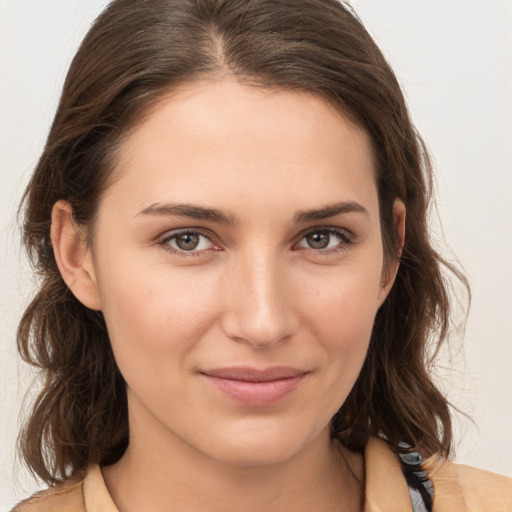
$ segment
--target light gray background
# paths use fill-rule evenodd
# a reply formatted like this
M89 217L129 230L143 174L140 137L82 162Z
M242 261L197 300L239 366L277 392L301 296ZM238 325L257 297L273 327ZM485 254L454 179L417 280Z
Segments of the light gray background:
M512 2L508 0L357 0L351 2L393 66L404 87L412 115L431 148L436 163L438 208L445 234L435 228L441 251L449 260L456 255L468 272L473 288L473 304L464 341L464 354L458 350L460 340L455 336L451 356L445 350L442 375L449 398L474 419L474 425L463 418L456 419L457 461L512 475L512 337L511 332L512 310ZM31 275L21 250L15 219L16 205L45 140L68 65L89 24L106 4L107 0L0 0L0 283L0 510L6 510L37 488L23 469L15 469L14 449L19 409L32 375L18 360L15 351L15 327L31 291Z

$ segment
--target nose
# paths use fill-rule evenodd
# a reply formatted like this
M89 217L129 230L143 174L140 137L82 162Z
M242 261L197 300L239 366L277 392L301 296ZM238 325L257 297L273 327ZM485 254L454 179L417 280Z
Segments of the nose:
M226 298L222 319L222 327L225 334L233 339L247 343L256 348L267 348L279 343L293 335L298 330L298 316L293 306L293 292L284 262L280 262L276 256L271 254L265 255L260 253L245 257L240 257L230 269L228 278L225 283L224 293Z

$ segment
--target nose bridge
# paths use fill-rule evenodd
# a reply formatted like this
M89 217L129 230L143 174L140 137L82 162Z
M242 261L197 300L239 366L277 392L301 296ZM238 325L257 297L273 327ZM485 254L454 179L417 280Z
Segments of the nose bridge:
M227 293L229 297L224 320L224 331L231 337L245 340L256 347L267 347L276 343L291 335L294 331L295 325L290 290L287 284L287 273L283 263L271 248L260 248L256 251L249 251L238 256L231 270Z

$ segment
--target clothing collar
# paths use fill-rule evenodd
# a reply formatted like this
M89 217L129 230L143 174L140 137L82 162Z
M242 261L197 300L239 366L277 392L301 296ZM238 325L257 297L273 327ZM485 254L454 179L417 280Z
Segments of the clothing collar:
M99 465L95 464L91 464L88 469L86 477L84 481L83 488L85 508L86 512L119 512L110 495L107 488L102 474Z
M403 475L398 458L384 441L378 438L372 437L369 440L365 449L364 459L365 469L365 499L364 512L412 512L412 505L406 481Z

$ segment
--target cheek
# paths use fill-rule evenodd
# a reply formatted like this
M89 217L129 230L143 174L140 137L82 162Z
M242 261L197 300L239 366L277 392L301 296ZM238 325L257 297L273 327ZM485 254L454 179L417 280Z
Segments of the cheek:
M333 404L338 408L343 402L355 383L366 357L375 317L379 307L380 271L380 264L372 265L355 265L351 268L340 269L329 278L317 279L312 293L305 296L307 302L300 308L308 314L304 322L310 330L311 338L317 340L321 346L328 369L328 376L326 383L325 396L335 397Z
M349 262L341 268L334 269L332 273L321 274L309 280L310 294L297 294L308 302L300 308L308 313L308 323L313 326L326 337L330 339L345 339L347 343L359 343L361 339L367 338L371 332L375 316L380 304L379 295L380 291L381 261L378 251L373 261L372 259Z
M331 359L333 366L337 366L337 371L349 379L350 374L354 381L365 359L375 318L376 309L371 304L372 295L361 294L359 288L352 293L348 286L344 293L332 296L330 301L323 311L315 311L315 325L318 331L316 337L323 341L326 351Z
M101 282L103 310L116 360L127 382L138 374L155 375L155 369L163 364L168 368L177 367L184 360L183 356L193 349L197 342L207 330L215 313L215 292L217 288L212 277L193 275L185 270L171 272L169 266L155 265L145 265L138 261L108 262L110 271Z

